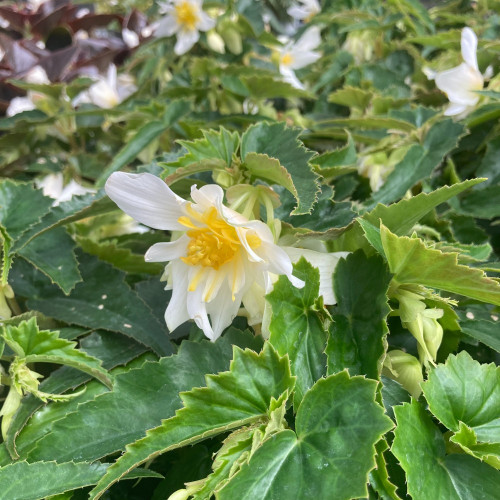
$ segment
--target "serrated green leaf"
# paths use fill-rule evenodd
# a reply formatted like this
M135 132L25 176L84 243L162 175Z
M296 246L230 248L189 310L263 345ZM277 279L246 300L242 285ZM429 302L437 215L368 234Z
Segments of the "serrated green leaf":
M427 381L422 384L422 389L432 412L448 429L459 432L459 423L462 422L476 432L478 440L482 442L500 442L500 368L492 364L485 365L473 360L465 350L456 355L450 355L444 365L440 364L430 371Z
M497 119L500 115L500 103L496 102L488 103L481 106L475 110L467 117L466 122L467 126L471 128L478 126L486 122Z
M48 496L57 494L95 484L105 472L108 464L82 462L78 463L70 462L66 463L44 462L29 463L21 461L0 468L0 489L3 498L21 500L41 500Z
M95 398L76 406L66 406L70 409L54 420L53 414L57 413L57 407L47 414L46 425L50 428L44 429L40 422L45 415L41 415L34 421L29 421L19 436L19 454L31 460L43 459L70 460L94 460L119 450L123 450L127 444L143 437L147 430L160 425L162 419L171 417L182 405L179 392L203 385L205 374L218 372L229 368L232 352L232 341L246 347L249 341L249 334L241 333L227 340L223 337L215 343L204 341L200 343L183 342L177 354L156 362L148 361L139 367L116 376L112 392L97 394ZM71 435L72 447L68 449L67 442ZM75 428L80 430L75 436L72 431ZM127 426L118 424L127 420Z
M290 393L295 381L290 372L289 362L286 357L280 358L268 342L260 354L248 350L242 351L235 347L229 372L224 372L217 375L208 375L206 379L207 387L194 389L181 395L184 406L175 416L163 422L161 426L149 431L144 438L128 446L125 453L109 468L107 473L90 494L91 499L100 498L109 487L126 473L142 463L167 451L266 418L268 410L273 400L277 400Z
M328 373L332 374L347 368L352 375L364 375L377 380L380 374L380 361L385 351L384 338L388 332L386 318L390 310L387 301L387 292L391 276L382 258L378 256L367 258L361 249L340 261L335 270L333 279L335 295L338 303L332 314L333 320L330 331L326 352L328 359Z
M281 276L275 284L272 292L266 296L272 308L272 315L269 327L271 333L270 341L280 355L288 354L291 364L292 373L297 379L294 395L294 406L298 407L305 394L314 384L321 377L326 374L326 357L324 353L327 337L327 333L325 329L326 312L318 301L319 289L319 271L302 257L294 267L294 275L305 282L305 286L301 289L294 287L286 277Z
M408 492L414 500L429 500L429 498L445 498L449 500L487 500L496 498L500 484L500 473L493 468L468 455L457 454L445 455L445 445L443 437L439 430L432 422L428 414L416 400L394 408L397 421L397 426L394 432L395 436L392 451L398 459L406 473Z
M68 295L78 282L82 280L78 267L78 263L74 252L76 244L63 227L58 227L37 237L17 252L34 266L50 278L51 282L59 286L64 293Z
M318 175L313 172L309 164L314 153L307 150L297 138L301 130L289 128L282 122L274 123L262 122L249 127L241 137L241 156L244 162L249 153L265 154L272 158L276 158L279 162L289 173L296 191L297 206L292 213L297 215L309 213L316 201L319 190L318 183Z
M357 167L348 167L356 164L357 158L355 144L350 133L347 131L347 144L344 146L336 150L327 152L317 156L312 159L311 162L317 168L317 172L324 177L335 177L343 172L348 173L357 170Z
M500 305L500 283L488 277L480 270L457 264L457 253L443 253L437 250L427 248L421 240L417 238L399 237L389 231L385 226L381 225L380 234L384 252L391 271L399 283L409 284L413 283L467 296L485 302Z
M27 230L34 224L38 222L43 215L49 211L53 201L52 199L44 196L40 190L35 190L32 184L26 183L17 183L10 180L3 180L0 184L0 225L4 228L5 232L11 240L16 240Z
M78 251L78 255L83 282L76 285L70 295L66 296L55 287L43 281L36 284L34 296L28 300L29 307L47 315L65 322L95 329L102 329L119 332L151 348L160 355L164 355L172 353L174 349L167 337L167 330L165 326L159 323L145 303L140 298L125 282L125 274L120 271L90 255ZM37 275L34 279L41 281ZM15 280L13 286L15 290Z
M461 213L478 218L490 219L500 216L500 185L499 184L488 186L483 189L478 189L470 192L461 199L459 205L459 213Z
M456 146L459 139L464 134L464 126L449 119L445 119L434 124L427 133L422 144L416 144L410 147L405 156L395 167L393 172L389 175L383 186L373 196L372 207L377 203L387 204L399 199L415 184L431 175L434 169L440 165L446 155Z
M102 368L101 361L83 352L76 349L76 343L59 337L58 331L39 330L35 318L23 322L17 326L5 326L1 334L8 345L18 356L24 358L27 363L42 362L47 362L66 365L88 373L99 380L108 387L111 387L111 380L106 370Z
M296 434L290 430L281 431L267 440L219 493L219 500L231 500L237 498L241 500L281 498L285 496L291 498L309 498L345 500L367 496L366 486L368 473L375 465L375 445L382 435L392 427L392 423L375 400L376 382L359 377L350 378L345 371L318 381L306 394L298 410L295 425Z

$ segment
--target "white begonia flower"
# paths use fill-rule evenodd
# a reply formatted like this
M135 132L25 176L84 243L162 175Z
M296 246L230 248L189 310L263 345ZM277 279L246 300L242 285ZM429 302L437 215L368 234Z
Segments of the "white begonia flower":
M476 53L478 40L472 29L467 27L462 30L461 39L461 50L463 61L460 65L451 69L436 73L431 70L425 69L425 73L430 79L434 79L438 88L447 94L450 104L444 113L447 116L455 116L464 117L473 110L480 97L480 96L473 91L482 90L484 83L483 75L479 72Z
M317 61L322 55L318 52L314 51L321 43L320 29L315 25L305 31L301 37L295 42L288 42L279 52L279 71L283 76L285 81L297 88L304 89L302 83L296 78L294 70L302 68Z
M64 185L63 173L59 172L60 173L49 174L43 178L35 182L38 188L43 190L44 195L54 199L52 206L57 206L62 202L68 201L75 195L81 195L89 193L95 193L95 189L86 188L81 185L72 179L68 184Z
M215 20L202 10L202 6L203 0L170 0L160 4L162 14L167 14L160 21L154 35L157 37L171 36L176 34L177 40L174 49L175 54L181 55L189 51L198 40L200 31L208 31L215 27Z
M286 275L295 286L302 287L304 282L292 276L292 265L289 257L274 241L271 231L267 225L257 220L250 221L240 214L223 205L223 189L217 185L207 185L198 189L194 185L191 190L192 203L180 198L159 178L148 173L134 174L116 172L109 177L105 186L106 193L122 210L139 222L156 229L184 232L176 241L154 244L146 253L145 260L151 262L170 262L166 268L167 289L172 289L172 296L165 313L165 319L170 332L189 319L193 319L209 339L215 340L231 322L253 285L257 285L265 292L271 288L271 274Z
M106 76L100 75L97 76L97 81L93 84L85 91L78 95L73 101L73 105L77 106L82 103L92 103L101 108L106 109L112 108L120 103L134 93L137 89L133 79L130 75L124 74L117 75L117 67L112 63L108 68Z
M290 6L287 10L288 15L293 18L297 20L301 20L307 22L315 15L321 11L321 7L318 0L299 0L298 4Z
M139 35L135 32L127 28L123 28L122 31L122 38L127 47L131 49L136 47L138 46L140 42Z

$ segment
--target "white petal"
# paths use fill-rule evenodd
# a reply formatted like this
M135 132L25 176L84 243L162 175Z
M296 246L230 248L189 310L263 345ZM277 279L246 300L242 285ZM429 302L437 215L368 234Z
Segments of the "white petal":
M28 97L16 97L11 100L9 105L6 111L7 116L13 116L22 112L27 111L33 110L36 108L32 100Z
M350 252L343 252L327 253L317 252L313 250L290 247L282 247L290 257L292 262L296 262L302 257L306 258L311 265L319 269L320 281L319 294L323 296L324 302L325 304L330 305L336 304L336 299L334 295L332 274L339 260L347 256Z
M482 75L463 62L462 64L449 70L438 73L435 77L436 86L447 94L449 101L455 103L469 105L474 105L479 100L479 96L471 92L474 90L481 90L483 83Z
M50 84L50 80L49 80L45 70L40 66L36 65L26 74L24 78L28 83L43 84Z
M293 18L298 20L302 20L307 18L310 16L310 12L305 7L297 6L299 5L290 6L287 10L288 15Z
M172 295L165 313L165 320L169 331L173 331L180 325L189 319L190 319L187 308L187 295L188 281L187 265L186 265L180 261L174 261L169 264L169 267L170 278L172 282Z
M305 31L304 33L295 44L297 49L299 49L302 51L306 51L313 50L320 46L321 42L321 34L320 30L317 26L313 26Z
M106 80L108 84L112 89L116 89L117 85L117 69L115 65L114 64L110 64L107 71Z
M196 204L202 205L203 209L207 209L214 206L222 206L223 195L224 195L222 188L218 185L214 184L210 184L203 186L199 190L194 184L191 188L191 197Z
M216 21L210 17L206 12L200 11L199 14L199 20L196 26L198 30L203 31L207 31L215 27Z
M182 55L190 50L193 46L199 39L199 32L196 30L192 30L190 31L179 31L177 34L177 41L174 48L174 52L178 55Z
M274 244L263 242L258 249L260 254L264 257L264 259L268 264L268 270L272 273L286 275L295 288L302 288L305 284L305 282L297 278L292 275L293 267L289 256L282 248Z
M220 336L224 329L230 325L233 319L237 315L241 302L241 294L237 294L235 302L231 298L231 290L227 287L223 286L220 290L217 296L211 303L207 305L207 309L210 316L214 336L213 341Z
M91 102L101 108L105 109L109 109L115 106L119 103L119 97L117 93L115 88L111 87L107 81L101 80L91 86L88 90L88 94Z
M294 71L289 68L282 65L280 65L279 69L281 74L283 75L283 80L287 83L291 84L294 87L298 89L304 90L305 88L303 84L299 81L295 75Z
M294 70L302 68L315 62L321 58L321 54L318 52L311 51L303 51L297 52L293 55L293 59L289 67Z
M182 208L186 202L171 191L164 181L150 173L130 174L122 172L114 172L108 179L105 186L105 190L109 197L117 204L119 208L139 222L156 229L173 230L185 230L185 227L178 222L179 217L184 215Z
M471 28L466 27L462 30L461 37L461 50L463 59L469 66L478 71L477 56L476 54L477 50L477 46L478 42L477 37Z
M176 21L175 17L167 15L159 22L157 27L154 32L154 36L159 38L162 37L166 37L171 36L177 32L179 28L179 26Z
M444 112L445 117L446 116L456 116L460 115L469 109L472 109L473 107L467 105L461 104L451 103L446 109Z
M189 237L184 235L176 241L156 243L149 248L145 255L145 261L150 262L166 262L185 256L187 252L187 245L189 242Z
M202 287L198 287L194 292L188 292L187 297L187 309L190 318L194 320L196 324L210 340L214 341L220 334L216 336L209 321L206 307L206 303L202 299L202 295L203 291Z
M51 174L46 175L43 179L36 181L37 187L43 189L43 194L54 199L58 199L63 190L63 176L61 172L57 173Z
M132 48L136 48L139 44L139 35L135 32L125 27L122 31L122 36L123 40L127 46L127 47Z

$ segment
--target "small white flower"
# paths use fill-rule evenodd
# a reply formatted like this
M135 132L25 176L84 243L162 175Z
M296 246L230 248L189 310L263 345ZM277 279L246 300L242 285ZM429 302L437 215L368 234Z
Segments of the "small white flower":
M44 94L34 91L29 91L25 97L16 97L11 100L5 114L10 117L25 111L28 111L36 109L36 101L43 98ZM50 84L50 82L45 71L41 66L37 65L28 71L24 76L24 80L29 83L40 84Z
M289 16L297 20L302 20L307 23L314 15L318 14L321 10L320 4L318 0L299 0L297 5L293 5L286 10Z
M135 32L125 27L122 31L122 38L128 48L134 48L138 46L140 41L139 39L139 35Z
M68 184L64 185L63 173L57 173L49 174L42 179L35 181L38 188L43 190L43 194L55 200L52 206L57 206L62 202L69 201L72 197L89 193L95 193L95 189L86 188L81 185L72 179Z
M436 73L426 68L424 72L429 79L434 79L438 88L447 94L450 104L444 113L447 116L455 116L464 117L473 110L479 99L479 95L474 92L483 88L484 81L483 77L478 68L476 52L477 48L477 38L472 29L467 27L462 30L461 39L461 49L463 61L460 65L451 69Z
M207 31L215 27L215 20L210 17L202 9L203 0L170 0L160 4L162 13L166 15L159 23L155 33L155 37L162 37L176 35L177 39L174 50L177 55L181 55L189 51L198 40L200 31Z
M172 289L172 296L165 313L166 322L170 332L189 319L193 319L209 339L215 340L231 322L255 283L265 292L271 287L271 274L286 275L295 286L300 287L304 285L302 281L292 276L292 265L289 257L274 241L271 231L262 221L250 220L223 205L223 189L217 185L206 185L198 189L193 185L191 192L192 203L179 197L159 178L147 173L135 174L116 172L109 177L105 187L106 193L122 210L139 222L156 229L184 232L177 240L153 245L145 255L146 262L170 262L166 268L167 288Z
M115 65L111 64L108 69L106 76L98 75L95 83L90 86L88 90L81 93L73 100L73 105L77 106L82 103L92 103L101 108L106 109L112 108L120 103L134 93L137 89L131 76L124 74L117 75L117 69Z
M304 89L302 83L296 78L294 70L302 68L317 61L322 55L318 52L314 51L321 43L320 29L315 25L305 31L303 35L295 42L290 42L281 48L279 55L279 71L283 76L285 81L297 88Z

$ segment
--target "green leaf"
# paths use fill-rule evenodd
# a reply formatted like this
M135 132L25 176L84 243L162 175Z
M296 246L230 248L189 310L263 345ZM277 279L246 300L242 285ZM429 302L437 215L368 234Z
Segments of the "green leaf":
M500 115L500 102L493 102L491 103L487 103L483 105L478 108L472 113L467 117L466 123L469 128L473 128L482 124L489 121L498 119Z
M107 464L82 462L78 463L70 462L66 463L44 462L29 463L21 461L0 468L0 490L4 499L33 500L43 499L50 495L54 495L95 484L100 479L107 469Z
M319 189L317 180L318 176L312 171L309 162L314 154L306 149L297 138L301 130L289 128L282 122L276 123L261 122L249 127L241 137L241 156L244 162L249 153L265 154L272 158L276 158L279 162L289 173L296 191L297 206L292 213L301 214L310 213L313 206L316 201Z
M478 189L470 192L461 199L459 205L459 213L461 213L478 218L490 219L500 216L500 185L496 184L487 187L483 189Z
M381 222L391 231L395 234L402 236L407 235L414 226L417 223L427 214L436 207L469 188L484 181L484 179L472 179L449 186L444 186L430 193L421 193L408 199L403 199L388 206L379 203L374 209L363 215L362 219L365 220L378 227Z
M24 321L17 326L5 326L2 335L8 345L19 357L25 358L27 363L42 362L46 362L67 365L82 371L91 375L99 380L109 388L112 386L110 378L106 370L102 368L101 361L88 355L82 351L76 349L76 342L69 341L65 339L59 338L59 334L57 331L39 330L35 318L33 318L28 321Z
M476 432L478 440L484 442L500 442L500 368L492 364L485 365L473 360L465 350L456 355L450 355L444 365L440 364L430 371L427 381L422 384L422 389L432 412L448 429L458 432L461 421Z
M404 120L400 120L395 118L378 116L367 116L363 117L337 118L318 122L319 125L324 126L343 127L350 128L369 129L369 130L376 129L394 129L403 131L408 133L414 131L416 127L411 123Z
M489 500L497 497L500 484L500 473L491 467L468 455L457 454L445 455L445 444L442 434L432 422L428 414L416 400L394 408L397 421L397 426L394 432L395 436L392 451L398 459L406 473L408 492L414 500L428 500L432 498L441 498L449 500Z
M473 320L466 320L460 321L460 327L462 332L490 347L500 353L500 337L498 334L498 322L490 321L482 319L475 319Z
M300 97L304 98L315 99L315 95L308 91L296 88L288 83L269 76L242 76L241 80L251 96L256 99L288 98L287 99Z
M166 130L172 126L179 119L190 111L191 105L189 101L183 100L178 100L170 103L162 119L148 122L140 128L138 130L134 137L130 139L114 158L110 165L104 171L98 179L96 185L101 187L109 176L112 173L122 168L135 159L137 155Z
M63 227L58 227L35 238L28 244L19 250L19 254L43 273L50 278L51 282L59 286L64 293L68 295L78 282L82 281L74 251L77 245Z
M90 499L98 499L115 482L133 468L167 451L261 420L265 420L273 400L280 400L291 392L295 381L290 372L289 362L286 357L280 358L268 342L260 354L247 350L243 351L235 346L230 371L206 377L207 387L194 389L181 395L184 406L175 416L163 422L161 426L149 431L144 438L128 446L125 453L108 469L107 473L90 494Z
M337 90L328 96L328 102L334 103L351 108L357 108L364 111L370 102L373 96L372 92L361 89L361 88L346 86Z
M361 249L339 262L335 270L333 279L335 295L338 303L332 314L333 322L330 328L330 334L326 351L328 359L328 373L332 374L347 368L352 375L364 375L377 380L380 374L380 360L385 351L384 339L387 333L386 317L390 310L387 301L387 289L392 278L383 260L380 256L367 257Z
M269 328L271 333L270 341L280 355L288 354L291 364L292 373L297 379L294 395L294 406L298 407L305 394L326 372L326 357L324 353L327 337L324 323L327 318L327 314L318 298L319 290L319 271L302 257L294 267L294 276L305 281L305 286L301 289L294 287L286 277L281 276L275 284L272 292L266 296L272 308L272 316Z
M32 184L26 183L17 183L10 180L3 180L0 184L0 224L10 239L15 240L19 238L24 231L34 224L38 222L43 215L49 211L53 201L52 199L44 196L40 190L35 190Z
M160 355L166 355L173 352L173 346L168 340L166 327L158 322L148 307L140 298L125 282L125 274L120 271L90 255L78 252L83 282L76 285L71 294L67 297L55 287L48 284L37 283L35 295L28 300L29 307L39 311L46 315L68 323L96 329L102 329L119 332L151 348Z
M309 498L345 500L367 496L368 473L375 465L375 445L383 434L392 428L392 422L383 413L383 409L374 401L377 382L358 377L351 378L345 371L317 382L306 394L298 410L295 425L296 433L291 430L284 430L272 436L256 451L250 459L219 493L220 500L239 500L282 498Z
M223 337L214 344L204 340L200 343L183 342L177 354L156 362L149 361L133 369L115 376L113 391L96 394L95 398L76 406L72 405L64 407L53 405L50 411L28 422L20 434L18 451L21 457L31 460L94 460L114 452L124 449L127 444L143 437L147 430L159 426L162 420L170 417L183 405L178 393L204 384L205 374L218 372L228 369L232 354L232 342L245 346L252 341L249 334L240 333L228 340ZM117 423L126 421L128 425L117 427ZM68 449L67 442L71 435L72 446ZM71 431L76 428L80 431L76 434ZM63 412L58 419L57 412Z
M391 271L399 283L409 284L413 283L467 296L485 302L500 305L500 283L486 276L483 271L457 264L457 253L443 253L438 250L427 248L421 240L417 238L399 237L389 231L385 226L381 225L380 234L384 252Z
M353 164L352 170L358 170L355 166L357 159L355 144L350 133L346 131L347 135L347 144L339 149L322 154L314 157L310 162L317 168L317 172L324 177L335 177L344 172L347 173L351 170L345 166L352 166Z
M446 155L455 148L464 131L464 126L449 119L445 119L434 124L427 133L422 144L416 144L410 147L404 158L395 166L394 170L389 176L380 190L373 194L373 206L377 203L387 204L400 198L413 186L420 181L430 176L434 169L440 165Z

